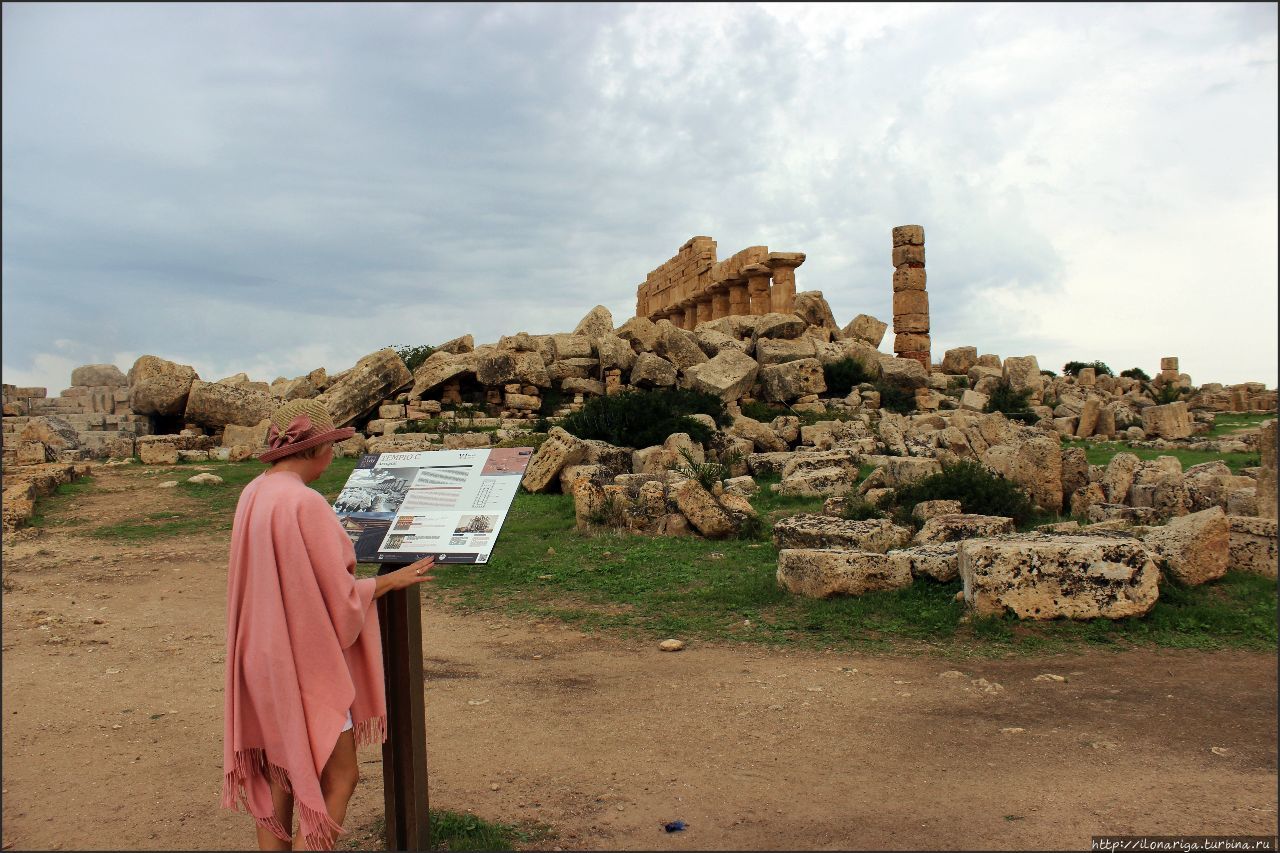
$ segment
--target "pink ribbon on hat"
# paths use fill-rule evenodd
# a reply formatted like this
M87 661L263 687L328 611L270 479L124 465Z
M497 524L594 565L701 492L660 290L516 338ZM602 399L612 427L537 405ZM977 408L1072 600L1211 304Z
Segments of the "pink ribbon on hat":
M301 440L304 436L312 430L313 426L312 422L306 414L299 414L292 419L283 433L274 423L269 427L268 436L268 443L272 449L278 449Z

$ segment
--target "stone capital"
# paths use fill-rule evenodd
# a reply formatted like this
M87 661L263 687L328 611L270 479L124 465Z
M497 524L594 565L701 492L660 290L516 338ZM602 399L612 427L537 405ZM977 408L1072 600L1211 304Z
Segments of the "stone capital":
M806 259L806 254L801 252L771 252L768 256L766 263L771 269L786 268L794 268L803 264Z
M771 276L772 272L771 268L764 264L752 264L743 268L741 273L749 279Z

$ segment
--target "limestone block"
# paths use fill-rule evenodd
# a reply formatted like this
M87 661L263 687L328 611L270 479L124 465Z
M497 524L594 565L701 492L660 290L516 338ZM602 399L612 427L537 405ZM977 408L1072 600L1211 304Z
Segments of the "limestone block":
M990 399L989 395L973 390L964 390L961 395L960 408L964 410L980 412L984 410Z
M599 374L599 362L593 358L571 358L552 362L545 366L547 375L552 384L561 384L565 380L570 378L585 379L593 378Z
M912 540L913 544L920 545L935 543L956 542L967 539L988 537L1014 532L1013 519L1005 517L957 513L948 513L929 518Z
M1271 578L1277 578L1277 520L1257 517L1244 517L1228 515L1229 537L1229 570L1259 574Z
M1107 502L1120 503L1125 502L1138 471L1142 466L1141 460L1135 455L1131 453L1117 453L1108 463L1105 469L1101 483Z
M1024 489L1033 503L1046 511L1056 513L1062 508L1062 464L1060 439L1040 434L1017 443L992 446L982 456L981 461L989 468Z
M755 341L755 359L760 366L780 364L801 359L817 357L818 346L813 337L802 336L795 339L782 339L760 338Z
M749 470L753 476L780 476L782 470L793 455L792 452L776 451L774 452L765 452L753 453L748 456L746 461Z
M601 396L605 394L605 384L598 380L588 378L566 377L561 380L561 389L568 393Z
M830 308L821 291L804 291L795 294L793 312L811 326L838 331L839 327Z
M1085 451L1081 448L1062 448L1061 453L1061 472L1062 492L1064 500L1068 500L1071 495L1079 489L1089 484L1089 465Z
M642 352L637 357L631 371L630 378L630 384L643 387L652 386L670 386L675 384L677 376L677 368L673 363L661 357L648 352Z
M466 432L462 433L447 433L442 436L443 447L447 450L456 450L487 447L491 444L492 433L486 432Z
M629 343L637 353L654 351L658 343L658 329L655 323L644 317L632 317L616 330L615 334L620 338Z
M910 390L926 387L928 382L928 373L920 363L912 359L898 358L884 354L879 360L881 367L883 380L898 387Z
M895 352L903 352L911 350L928 350L926 346L915 339L927 336L930 330L930 319L928 313L909 313L907 314L895 314L893 320L895 332ZM897 349L900 345L905 349Z
M182 365L150 355L144 355L139 358L128 372L127 379L129 390L129 408L137 414L170 416L184 413L192 382L198 378L194 369L187 365Z
M888 324L870 315L858 314L841 332L841 337L862 341L874 348L878 348L883 340ZM923 269L918 271L923 273Z
M815 358L806 358L779 364L763 366L758 373L765 399L774 402L786 402L808 394L818 394L826 390L826 386L821 363Z
M68 419L53 415L29 417L18 432L19 440L25 442L39 442L55 453L62 450L72 450L80 448L82 443L79 433Z
M708 357L712 358L727 349L750 355L754 348L751 341L743 341L731 335L713 328L708 328L707 324L702 324L695 332L695 339L699 346Z
M270 425L270 418L265 418L253 426L246 426L235 424L227 424L223 430L221 445L227 447L238 445L246 445L255 450L265 448L267 441L267 435Z
M931 500L918 502L912 510L912 517L923 523L937 516L959 514L963 512L961 502L957 500Z
M1141 538L1158 565L1183 584L1193 586L1222 577L1228 569L1230 533L1227 517L1221 508L1216 506L1210 509L1175 518L1165 525L1152 528Z
M1044 377L1040 373L1040 369L1035 356L1011 357L1004 359L1002 376L1013 391L1018 392L1029 389L1031 393L1030 400L1038 404L1042 398Z
M924 231L922 226L918 225L903 225L892 228L892 246L895 248L908 245L923 246L924 242Z
M1277 449L1277 423L1274 418L1263 422L1260 426L1258 440L1261 459L1261 471L1258 477L1257 493L1258 515L1264 518L1277 519L1277 469L1276 465Z
M124 387L128 385L128 381L119 368L112 364L91 364L75 368L71 375L71 386L106 387L113 388Z
M768 338L778 340L794 339L802 336L808 327L807 322L797 315L792 313L786 313L772 312L756 317L753 332L753 339Z
M948 582L958 577L958 542L944 542L927 544L891 551L887 554L892 560L904 563L913 577L928 577L940 582Z
M897 293L905 290L913 290L924 291L926 287L926 270L922 267L915 267L903 266L895 269L892 278L893 291Z
M589 359L593 357L592 338L579 334L554 334L550 336L553 355L553 360L559 361L574 358L584 358ZM609 330L613 329L610 323Z
M601 305L597 305L587 313L575 328L573 334L577 336L583 336L589 339L611 334L613 330L613 320L611 312L605 307Z
M759 370L759 364L753 359L734 348L726 348L705 363L697 366L689 371L692 387L696 390L716 395L726 401L736 400L747 393L756 380Z
M1234 516L1259 516L1259 504L1256 487L1245 487L1243 488L1232 488L1227 493L1226 512Z
M979 615L1002 615L1007 609L1019 618L1047 620L1059 617L1086 619L1101 617L1116 619L1147 614L1158 598L1158 570L1141 542L1126 535L1069 535L1030 533L964 541L959 545L959 568L965 599Z
M696 480L689 478L671 488L671 495L680 511L701 534L708 538L722 538L731 534L737 529L730 515L719 504L714 496L700 485Z
M267 393L244 385L203 382L197 379L192 382L184 414L185 421L208 427L220 427L230 424L253 426L270 417L277 407L277 401Z
M889 457L882 469L883 473L883 485L892 488L898 488L918 481L935 474L941 473L942 469L940 462L934 458L901 456L902 457Z
M616 369L628 371L632 368L636 358L636 353L629 342L613 334L606 334L594 339L595 350L602 370Z
M436 350L413 373L414 383L409 393L409 399L415 399L464 373L474 373L476 369L476 356L472 353L454 353L443 350Z
M412 381L413 377L398 354L392 348L384 348L362 358L351 368L332 381L324 392L316 399L327 407L336 426L345 426L374 408L380 401L389 397Z
M778 485L778 494L785 496L827 496L848 494L857 487L857 475L851 475L846 468L835 466L823 468L798 471L790 477L782 480Z
M775 417L768 425L785 445L790 445L800 439L801 433L800 419L796 416L789 415Z
M1078 421L1075 433L1076 437L1086 438L1093 435L1098 422L1101 409L1101 403L1097 398L1091 397L1084 402Z
M862 460L861 455L855 451L847 449L836 449L827 451L796 453L784 464L781 474L782 479L786 480L800 473L810 472L832 467L843 469L847 479L856 479Z
M884 554L842 550L787 549L780 551L776 578L780 586L792 594L815 598L825 598L837 595L860 595L867 592L905 588L911 584L910 566L906 561L893 559Z
M506 408L521 411L536 411L540 408L542 400L538 397L528 395L507 393L505 394L503 403Z
M546 369L546 362L539 351L505 349L499 349L481 353L476 360L475 372L479 383L488 386L497 386L515 382L545 388L551 387L551 379Z
M173 442L155 441L137 441L136 447L141 462L145 464L177 464L179 457L179 449Z
M1163 405L1149 406L1142 411L1143 426L1147 434L1167 439L1189 438L1193 432L1191 417L1186 403L1181 401Z
M926 316L926 331L927 329L927 317L929 313L929 303L927 290L902 290L894 293L892 299L892 308L895 321L895 329L901 331L914 331L910 329L904 329L899 324L897 318L903 315L919 314ZM976 348L973 355L976 361Z
M178 459L183 462L200 462L207 461L211 458L208 450L178 450Z
M925 253L923 245L905 245L894 247L892 251L892 264L896 269L905 265L916 266L923 266L925 262Z
M958 347L947 350L944 354L942 365L942 373L950 375L967 375L970 369L977 365L977 347Z
M773 526L773 542L781 549L793 548L838 549L883 553L891 549L905 546L910 541L911 531L896 525L887 519L852 521L821 514L798 514L781 519Z
M546 490L557 478L561 470L566 466L580 463L585 457L588 451L587 445L580 439L557 426L551 428L547 438L530 459L522 481L524 488L532 493Z
M606 522L607 513L604 490L589 477L582 477L574 480L571 485L571 491L574 501L576 526L578 530L588 530L596 524Z

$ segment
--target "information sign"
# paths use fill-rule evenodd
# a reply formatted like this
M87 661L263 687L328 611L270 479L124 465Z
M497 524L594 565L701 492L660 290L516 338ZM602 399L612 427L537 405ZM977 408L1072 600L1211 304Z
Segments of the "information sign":
M359 563L408 563L433 555L438 563L487 563L499 532L532 454L533 448L484 448L476 449L384 453L363 455L333 505L355 548Z

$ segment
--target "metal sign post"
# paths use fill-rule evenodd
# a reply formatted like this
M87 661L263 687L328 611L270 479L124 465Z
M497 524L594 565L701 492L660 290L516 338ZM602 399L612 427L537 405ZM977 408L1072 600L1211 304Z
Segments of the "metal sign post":
M430 849L430 841L420 594L418 584L391 591L377 600L386 687L387 719L387 739L383 745L386 841L388 850L409 851L426 851ZM403 567L399 564L382 563L378 572L384 574Z

